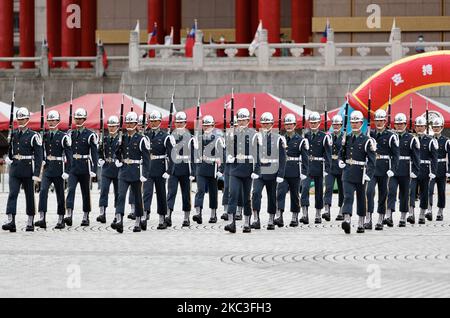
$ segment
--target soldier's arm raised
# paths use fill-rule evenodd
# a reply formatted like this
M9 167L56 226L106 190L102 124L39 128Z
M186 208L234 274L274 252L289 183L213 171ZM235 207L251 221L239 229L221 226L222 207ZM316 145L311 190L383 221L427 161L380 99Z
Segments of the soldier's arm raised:
M66 162L64 166L64 172L68 174L70 170L72 163L73 156L71 139L69 135L67 134L63 137L62 142L62 144L64 151L66 159Z
M375 172L376 158L375 145L374 145L372 140L368 139L366 142L365 146L365 150L367 155L367 173L366 171L367 176L371 179L373 178Z
M98 160L98 138L96 134L94 133L92 133L89 138L88 141L89 141L90 151L92 159L92 164L91 171L96 174L97 174Z
M41 136L39 134L35 133L32 137L31 142L32 148L33 146L34 158L34 170L33 174L36 178L40 176L41 166L43 161L44 149L43 149Z

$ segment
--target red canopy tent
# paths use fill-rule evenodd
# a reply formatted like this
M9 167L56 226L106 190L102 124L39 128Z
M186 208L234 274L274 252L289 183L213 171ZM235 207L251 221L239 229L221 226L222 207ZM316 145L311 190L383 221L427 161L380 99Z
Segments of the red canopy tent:
M11 105L9 104L5 104L7 103L0 102L0 131L5 131L9 129L9 124ZM14 110L14 117L17 110L17 107L15 107Z
M82 107L86 109L88 116L85 127L92 129L99 129L100 121L100 114L101 94L88 94L73 100L73 114L77 108ZM104 106L104 124L107 128L107 121L109 117L113 115L120 116L120 111L122 99L122 94L119 93L115 94L103 94ZM69 101L62 104L46 109L45 114L52 110L55 110L59 112L61 116L61 123L58 128L62 130L67 130L68 128L70 101ZM144 102L141 100L133 98L125 94L124 97L124 117L128 111L129 113L133 104L133 110L140 115L143 113L143 106ZM34 130L39 130L40 126L41 114L38 112L32 115L29 127ZM153 110L159 110L164 116L168 114L168 111L151 104L147 103L147 115Z
M275 121L275 127L278 127L278 114L280 102L281 100L282 112L282 117L289 113L295 114L299 123L301 122L302 107L277 97L268 93L239 93L234 95L235 101L234 105L235 115L240 108L247 108L250 112L252 117L254 98L256 103L256 109L257 127L260 128L259 120L261 115L265 112L270 112L273 114ZM201 116L210 115L214 117L216 123L216 127L223 129L224 123L224 102L227 106L227 123L230 124L231 108L231 93L215 100L200 105ZM194 123L196 119L197 106L195 106L186 110L182 110L187 114L188 119L187 124L187 129L194 129ZM166 128L168 127L169 115L163 119L162 127ZM310 112L308 109L305 114L308 116ZM252 118L250 126L252 126Z

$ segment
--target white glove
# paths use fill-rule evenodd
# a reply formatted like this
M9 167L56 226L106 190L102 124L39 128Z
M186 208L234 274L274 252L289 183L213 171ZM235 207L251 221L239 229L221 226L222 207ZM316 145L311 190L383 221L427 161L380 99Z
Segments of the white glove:
M327 177L328 175L328 173L324 171L324 177Z
M234 163L235 162L235 158L231 155L228 155L227 158L227 162L230 163Z
M258 175L254 173L253 174L252 172L251 177L253 180L259 179L259 175Z
M432 180L436 178L436 175L432 173L429 174L430 179L432 179Z
M13 162L14 161L10 159L8 155L7 157L6 155L5 162L7 165L11 165Z
M222 178L223 174L222 173L218 171L216 175L218 179L219 178Z
M280 184L284 182L284 179L280 177L277 177L276 181L279 185Z
M90 176L91 178L95 178L96 176L97 175L93 172L90 172Z
M194 181L195 180L195 176L190 176L189 179L190 181Z
M302 174L301 173L300 178L302 181L308 178L307 177L307 176Z
M41 182L41 179L39 177L35 176L34 177L33 175L32 180L36 182Z
M367 174L364 174L363 180L366 181L370 182L369 181L371 180Z
M42 165L43 168L46 164L46 161L42 161L41 165Z
M450 178L450 173L446 173L446 177Z
M63 173L61 177L62 177L63 180L67 180L69 178L69 174L65 173Z
M340 169L344 169L346 166L346 165L341 159L338 164L338 165Z
M118 159L117 161L116 159L115 164L117 168L121 168L123 166L123 162L122 164Z
M147 180L148 179L143 176L141 176L140 179L141 182L143 183L147 181Z
M392 177L394 176L394 172L390 170L387 171L387 176L391 178Z
M416 176L415 174L411 172L411 174L410 175L412 179L416 179L417 178L417 174Z
M161 176L165 179L169 179L170 175L167 173L165 173Z
M100 167L100 168L104 166L105 162L103 159L99 159L98 162L98 167Z

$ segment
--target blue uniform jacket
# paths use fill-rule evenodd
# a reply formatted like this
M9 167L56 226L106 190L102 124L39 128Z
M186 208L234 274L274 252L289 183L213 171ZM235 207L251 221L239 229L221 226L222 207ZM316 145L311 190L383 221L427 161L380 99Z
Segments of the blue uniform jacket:
M427 135L419 136L420 144L420 162L421 160L420 167L419 178L424 179L428 178L430 173L436 175L437 171L437 153L438 145L437 141L432 137Z
M308 176L312 177L319 176L323 176L324 170L326 173L330 173L331 161L331 148L332 144L331 137L323 132L319 130L317 133L307 132L304 137L307 138L310 146L309 151L309 157Z
M308 159L309 143L307 139L296 133L292 136L286 135L285 137L287 145L286 152L286 165L285 169L284 178L300 178L300 173L306 176L308 167Z
M259 133L261 145L258 143L257 147L258 151L257 161L256 162L255 173L259 175L262 180L275 180L277 177L284 178L286 165L286 153L285 149L286 145L286 141L277 133L270 132L268 133Z
M394 172L397 168L399 159L399 143L396 135L392 132L385 129L379 133L376 131L371 131L371 137L375 139L376 143L376 161L375 176L386 176L388 169Z
M399 150L400 154L399 161L397 168L394 172L395 176L403 176L401 177L409 176L413 173L417 176L419 175L420 159L420 143L418 139L409 133L405 132L405 133L399 135Z
M331 171L330 169L331 174L338 176L342 175L342 173L343 169L339 168L339 153L341 149L342 145L343 134L342 133L336 134L332 133L334 134L330 135L332 139L332 150L331 154L332 156Z
M195 174L199 176L210 177L216 177L217 171L221 171L221 166L223 159L223 150L225 147L224 141L219 131L215 129L209 134L204 133L198 142L194 142L199 145L195 147L195 165L194 163Z
M146 176L151 177L161 177L165 173L169 173L168 167L169 156L171 155L172 149L175 144L173 137L167 133L159 129L158 130L152 131L147 132L146 135L150 141L150 169L146 172Z
M141 176L145 176L145 171L149 171L150 159L150 145L148 139L140 134L135 133L130 137L127 133L123 137L122 144L117 147L116 154L116 159L123 163L123 165L119 170L119 178L127 182L139 182ZM135 163L126 163L127 160L135 161Z
M172 150L171 154L169 157L169 174L173 176L194 176L193 157L194 153L192 136L188 130L184 129L180 130L177 129L172 132L173 139L176 143Z
M70 173L80 175L85 174L89 174L89 170L90 171L97 174L98 160L98 151L97 147L98 143L98 138L96 134L92 131L88 129L84 128L80 130L75 130L71 132L72 147L73 159L70 171ZM77 156L90 156L90 159L76 159Z
M448 173L450 172L450 140L446 137L441 135L437 138L438 144L438 161L437 174L435 174L439 177L443 177Z
M102 149L99 149L99 156L102 159L106 161L102 168L102 176L107 177L112 179L114 178L118 178L119 171L115 164L116 157L116 153L119 141L119 135L113 136L105 136L103 139L103 152L100 151Z
M234 132L227 139L226 146L227 144L227 157L230 156L234 158L234 162L230 163L230 170L229 172L230 176L245 178L251 177L255 167L257 155L257 134L255 130L251 128L246 128L242 129L238 128L233 128Z
M45 153L44 158L46 163L44 173L45 177L61 177L63 173L69 173L72 162L72 158L71 141L70 136L63 132L58 130L52 135L50 131L45 134L44 139L44 145Z
M19 178L30 178L34 176L39 177L43 158L43 153L41 136L37 133L29 129L27 129L21 133L18 129L12 133L11 145L9 149L9 157L13 162L10 168L10 175ZM33 156L33 159L19 160L19 156Z

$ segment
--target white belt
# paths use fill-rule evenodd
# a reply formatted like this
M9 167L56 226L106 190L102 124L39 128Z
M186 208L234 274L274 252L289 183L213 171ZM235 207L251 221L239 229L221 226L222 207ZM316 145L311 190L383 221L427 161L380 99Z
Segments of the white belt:
M438 162L447 162L447 159L443 158L445 159L438 159Z
M324 162L326 160L322 157L311 157L313 156L309 157L309 160L312 161L320 161Z
M262 165L263 164L278 163L280 161L277 159L268 159L262 158L261 161Z
M162 155L154 156L156 155L151 155L150 158L152 160L157 160L166 159L167 157L166 155Z
M191 158L188 156L176 156L176 160L188 160Z
M212 157L208 157L204 156L201 158L201 161L209 162L213 163L216 162L217 158Z
M47 161L64 161L64 159L65 158L61 157L48 156L44 159Z
M400 155L399 160L411 160L411 157L409 156L401 156Z
M135 164L141 164L141 160L133 160L129 159L125 159L124 158L123 163L128 165Z
M365 166L366 164L366 162L364 161L358 161L351 159L349 160L348 161L347 159L346 164L350 165Z
M80 160L85 159L89 159L90 157L91 156L87 155L74 154L73 157L73 159Z
M420 163L423 164L431 164L431 161L429 160L421 160Z
M337 155L332 155L332 160L338 160L339 158L339 156Z
M299 157L287 157L286 160L289 161L301 161L301 158Z
M110 158L105 158L105 162L109 163L113 163L114 161L114 159Z
M253 160L253 156L251 155L246 155L238 154L236 157L237 160Z
M377 154L376 159L386 160L390 160L391 159L389 155L378 155Z
M13 159L20 160L33 160L34 158L34 156L27 156L19 155L15 155L14 154Z

